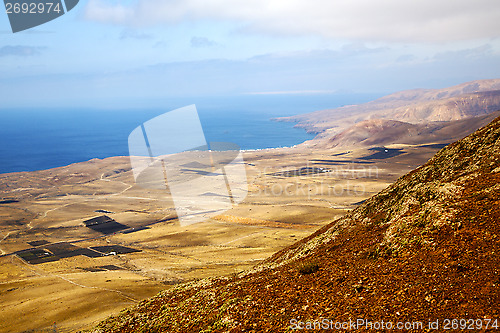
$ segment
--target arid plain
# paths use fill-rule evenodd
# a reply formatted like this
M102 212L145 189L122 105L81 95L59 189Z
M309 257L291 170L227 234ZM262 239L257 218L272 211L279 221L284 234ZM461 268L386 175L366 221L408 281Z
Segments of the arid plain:
M171 196L166 190L145 189L135 184L129 157L113 157L102 160L93 160L49 170L0 175L0 300L2 307L0 318L0 331L15 332L55 328L60 332L89 328L108 316L181 282L215 276L235 274L254 266L278 251L298 241L336 219L396 181L401 176L423 164L444 146L465 136L491 121L500 109L500 80L482 80L440 90L418 90L394 94L363 105L322 111L284 121L298 121L298 126L320 133L316 139L292 148L243 152L249 194L242 202L231 209L200 223L184 226L179 223Z
M19 331L52 327L54 321L59 329L81 329L159 291L182 281L235 273L249 268L281 249L310 234L392 183L400 176L422 164L436 152L441 145L401 146L385 149L361 149L353 151L312 151L306 147L244 152L249 188L248 197L233 209L204 222L183 227L178 224L173 203L167 192L146 190L135 185L128 157L117 157L80 163L60 168L29 173L7 174L0 176L1 204L1 269L2 331ZM84 220L106 215L119 223L139 230L105 235L85 227ZM118 245L140 251L129 253L110 252L94 258L83 255L68 255L69 250ZM30 264L13 253L28 249L47 249L58 260ZM71 244L63 255L50 251L51 244Z

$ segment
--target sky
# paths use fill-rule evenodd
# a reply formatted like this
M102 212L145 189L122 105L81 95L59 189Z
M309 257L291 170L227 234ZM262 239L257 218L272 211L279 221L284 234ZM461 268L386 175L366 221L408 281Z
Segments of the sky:
M104 107L113 108L149 106L161 106L166 100L177 97L192 98L202 96L279 95L360 93L383 94L412 88L440 88L478 79L500 78L500 1L496 0L376 0L246 0L142 0L126 1L104 0L82 0L72 11L46 24L18 33L12 33L6 12L0 13L0 109L22 107Z

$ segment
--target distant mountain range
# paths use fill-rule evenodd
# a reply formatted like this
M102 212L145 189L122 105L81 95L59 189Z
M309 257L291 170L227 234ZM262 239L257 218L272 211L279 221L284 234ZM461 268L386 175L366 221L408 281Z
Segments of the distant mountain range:
M372 331L362 323L410 323L407 332L428 329L431 321L436 331L445 331L455 318L475 319L471 321L485 332L487 327L499 327L500 305L500 208L500 116L487 126L441 150L424 165L400 178L396 183L364 202L356 209L306 238L279 252L252 271L229 277L200 280L172 288L99 324L92 332L291 332L293 328L313 327L340 331L344 323L356 322L348 328L354 331ZM363 128L373 126L383 130L392 129L416 131L425 129L388 120L365 121ZM460 120L441 128L435 127L433 133L442 131L451 136L454 128L463 129Z
M487 124L500 115L500 111L496 111L486 115L451 121L429 122L415 124L393 120L379 119L364 120L331 137L325 137L320 140L314 141L313 146L327 148L341 148L345 149L355 147L384 146L392 144L407 144L414 145L430 143L450 143L466 136L481 127Z
M469 82L448 88L431 90L427 89L420 89L404 91L389 95L368 103L318 111L301 115L275 119L279 121L296 122L296 126L318 134L315 140L308 143L317 146L334 148L339 147L350 147L396 143L414 143L454 141L459 139L491 121L495 116L488 116L493 112L500 110L500 79L492 79ZM474 117L483 117L478 120Z

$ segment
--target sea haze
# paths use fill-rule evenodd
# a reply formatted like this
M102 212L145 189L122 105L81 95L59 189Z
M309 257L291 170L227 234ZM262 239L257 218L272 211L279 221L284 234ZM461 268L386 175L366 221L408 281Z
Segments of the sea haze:
M241 149L259 149L292 146L315 137L301 129L293 128L294 124L271 121L273 117L286 116L315 111L321 109L365 102L379 96L369 95L329 95L300 95L296 96L276 95L250 95L234 97L191 98L164 101L165 107L150 109L107 110L74 108L56 109L8 109L0 110L0 121L2 128L0 135L0 173L31 171L53 168L97 158L128 155L128 136L133 129L149 119L177 108L192 104L196 104L207 142L230 142L238 144Z

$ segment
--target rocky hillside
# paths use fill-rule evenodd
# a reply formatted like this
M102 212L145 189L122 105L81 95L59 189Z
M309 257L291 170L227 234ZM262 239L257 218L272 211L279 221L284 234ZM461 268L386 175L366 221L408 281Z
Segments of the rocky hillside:
M439 320L439 331L444 331L445 319L478 319L484 329L488 319L500 319L500 175L500 118L496 118L493 122L465 138L443 149L424 165L404 176L391 186L365 202L346 216L331 223L307 238L279 252L252 271L225 278L202 280L178 286L162 293L99 324L92 332L290 332L297 320L305 322L326 319L322 324L334 325L338 322L365 320L397 324L406 322L421 323L425 329L429 322ZM366 327L357 325L357 331Z

